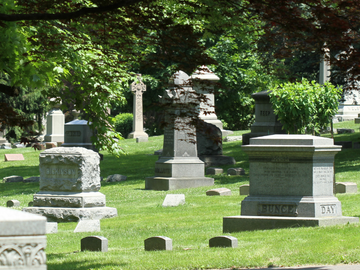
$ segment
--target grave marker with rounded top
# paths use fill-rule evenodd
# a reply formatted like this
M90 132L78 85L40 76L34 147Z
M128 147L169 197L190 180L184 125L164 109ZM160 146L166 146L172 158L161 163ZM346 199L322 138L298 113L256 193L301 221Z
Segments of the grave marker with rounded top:
M185 195L183 194L167 194L163 202L162 206L165 207L172 207L181 205L185 204Z
M147 238L144 242L146 252L147 251L166 250L170 251L171 249L172 251L172 239L168 238L170 237L160 236L157 236L153 237Z
M211 175L218 175L223 173L223 169L222 168L208 167L206 170L206 174Z
M336 189L335 187L336 193L357 193L357 184L353 182L337 182L336 185Z
M231 190L227 188L216 188L218 189L214 189L206 191L206 195L209 196L231 196Z
M81 239L81 251L92 251L107 252L108 250L108 239L102 236L89 236Z
M14 199L15 200L8 200L6 204L7 204L7 207L18 207L20 206L20 202L19 201Z
M209 240L209 247L217 247L228 248L226 247L234 248L238 247L238 239L232 236L216 236L218 237L214 237Z
M239 189L240 196L241 195L249 195L249 184L243 184L245 185L241 185Z
M245 175L245 171L244 169L239 167L240 168L230 168L227 170L227 174L230 175Z

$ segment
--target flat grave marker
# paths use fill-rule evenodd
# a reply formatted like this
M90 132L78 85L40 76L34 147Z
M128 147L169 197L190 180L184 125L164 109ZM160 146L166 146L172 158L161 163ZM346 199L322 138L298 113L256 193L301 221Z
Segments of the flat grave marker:
M6 154L4 155L5 157L5 161L15 161L24 160L24 158L23 154Z

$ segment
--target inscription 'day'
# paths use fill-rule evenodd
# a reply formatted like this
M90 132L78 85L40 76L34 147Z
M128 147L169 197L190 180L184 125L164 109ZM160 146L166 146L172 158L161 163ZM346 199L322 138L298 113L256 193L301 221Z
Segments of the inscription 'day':
M297 216L298 214L297 209L297 205L293 204L259 204L258 207L258 215L266 215L285 216Z
M321 214L324 215L330 215L328 214L332 215L336 214L336 205L334 204L332 205L320 205L321 209Z

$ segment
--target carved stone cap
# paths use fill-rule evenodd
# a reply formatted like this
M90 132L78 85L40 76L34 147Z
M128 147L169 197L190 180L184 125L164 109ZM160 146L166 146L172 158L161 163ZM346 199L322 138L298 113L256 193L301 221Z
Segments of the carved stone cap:
M41 156L43 156L49 154L62 154L67 155L65 154L72 155L98 155L97 153L92 150L87 149L82 147L57 147L49 149L43 151L40 155Z
M221 79L211 71L207 66L204 65L202 66L192 74L191 79L205 80L212 81L218 81Z

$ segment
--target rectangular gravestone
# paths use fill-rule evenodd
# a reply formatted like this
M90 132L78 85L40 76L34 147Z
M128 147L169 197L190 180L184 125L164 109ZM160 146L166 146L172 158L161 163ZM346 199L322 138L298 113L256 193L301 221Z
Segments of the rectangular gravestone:
M4 155L5 157L5 161L15 161L24 160L24 158L23 154L6 154Z
M163 207L176 206L185 204L185 195L183 194L167 194L164 200L162 205Z

